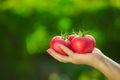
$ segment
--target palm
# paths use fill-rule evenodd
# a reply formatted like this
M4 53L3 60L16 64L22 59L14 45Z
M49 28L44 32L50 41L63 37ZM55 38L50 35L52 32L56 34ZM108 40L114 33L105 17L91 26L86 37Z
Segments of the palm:
M83 54L75 53L73 51L66 47L62 45L60 46L63 51L67 53L66 54L69 56L64 56L59 54L52 49L47 49L49 50L48 53L50 50L50 55L57 60L61 62L65 62L63 63L69 62L75 64L83 64L92 65L94 60L96 60L100 59L100 56L98 55L102 55L102 52L96 48L94 49L92 53Z

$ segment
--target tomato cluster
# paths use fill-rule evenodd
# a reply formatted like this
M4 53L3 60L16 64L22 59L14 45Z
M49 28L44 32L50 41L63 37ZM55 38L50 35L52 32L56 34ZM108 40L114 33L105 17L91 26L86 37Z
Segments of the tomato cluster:
M73 51L73 52L81 54L91 53L95 47L96 46L96 42L93 36L90 35L80 36L76 34L72 34L70 35L69 35L67 39L64 40L61 36L57 36L53 37L50 43L50 48L54 49L57 53L64 55L68 55L58 46L61 44L67 47Z

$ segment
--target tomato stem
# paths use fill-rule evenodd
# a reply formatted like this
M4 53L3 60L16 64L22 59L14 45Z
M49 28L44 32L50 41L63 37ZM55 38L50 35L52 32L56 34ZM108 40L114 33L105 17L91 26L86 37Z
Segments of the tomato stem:
M63 40L67 39L68 35L67 31L66 33L63 34L62 32L61 35L62 39L65 39Z
M85 34L85 30L81 29L83 30L79 30L78 35L84 37L86 33Z
M83 28L81 31L82 33L82 37L86 36L85 35L85 30Z

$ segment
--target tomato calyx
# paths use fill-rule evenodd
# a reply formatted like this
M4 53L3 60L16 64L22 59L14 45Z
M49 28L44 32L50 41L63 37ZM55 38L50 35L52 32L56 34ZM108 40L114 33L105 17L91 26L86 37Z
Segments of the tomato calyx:
M61 37L64 41L65 40L68 38L69 34L67 33L63 33L65 34L61 33Z

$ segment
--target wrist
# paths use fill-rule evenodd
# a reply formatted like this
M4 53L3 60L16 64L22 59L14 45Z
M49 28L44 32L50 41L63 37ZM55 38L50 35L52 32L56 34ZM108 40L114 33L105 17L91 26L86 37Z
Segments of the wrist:
M94 63L92 62L91 66L92 66L97 69L103 68L104 64L104 63L106 59L104 54L93 54L95 55L94 60L93 58Z

